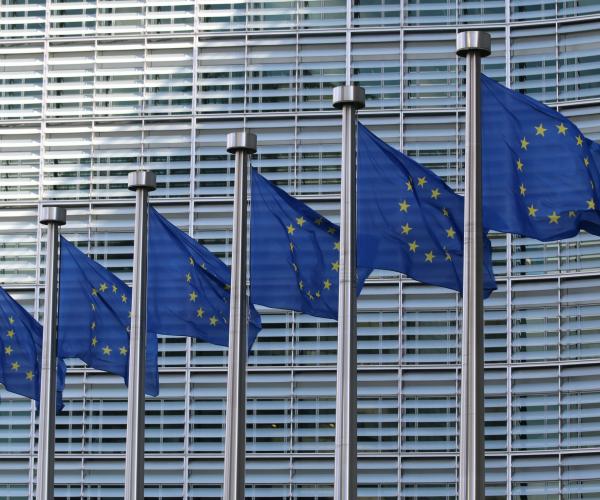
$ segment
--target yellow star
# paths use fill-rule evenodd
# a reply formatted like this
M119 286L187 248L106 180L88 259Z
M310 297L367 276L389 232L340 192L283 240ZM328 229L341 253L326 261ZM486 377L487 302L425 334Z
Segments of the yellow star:
M7 337L11 338L12 339L14 337L15 333L16 332L12 329L9 329L7 333Z
M532 217L534 217L536 216L536 212L540 209L535 208L533 204L532 205L528 207L528 215Z
M306 292L307 297L311 300L314 300L314 296L312 294L310 290Z
M556 214L556 211L554 211L548 216L549 220L549 223L553 223L558 224L559 218L560 220L560 215Z
M407 187L408 192L413 190L413 186L411 180L410 180L405 183Z
M414 241L409 243L409 250L414 253L416 253L416 249L417 249L419 245L417 243L415 239Z
M323 217L320 217L314 221L315 224L319 226L321 225L323 221Z
M304 284L302 280L301 280L298 285L299 285L300 290L302 290L304 288Z
M202 307L201 307L197 309L197 317L203 318L204 314L204 311Z
M10 345L4 348L6 356L7 355L11 355L13 351L12 347Z
M18 371L20 367L20 363L15 361L11 365L11 369L14 371Z
M442 211L443 215L447 217L449 216L448 210L445 208L443 208Z
M323 282L324 288L324 289L329 290L331 287L331 281L328 279Z
M320 291L316 291L315 294L316 297L319 298L320 298L321 294L320 295Z
M121 346L119 349L119 353L124 356L127 355L128 350L125 346Z
M130 311L132 310L128 311L128 318L131 318L132 316L132 312Z
M33 380L34 375L33 371L30 370L26 372L26 379L30 381Z
M517 161L517 168L519 171L523 171L523 167L524 165L521 160L520 157Z
M450 228L446 230L448 238L454 238L456 233L454 229L451 226Z
M574 211L570 211L569 210L568 215L571 218L575 218L576 216L576 212Z
M14 324L15 321L13 317L11 315L8 319L8 320L10 324Z
M113 284L112 287L112 291L113 293L117 293L118 289L116 285Z
M335 250L340 251L340 242L338 241L334 243L334 248Z
M340 266L339 261L336 261L331 264L332 266L332 270L339 272Z
M194 259L190 256L188 260L189 264L193 266L194 264Z
M91 343L94 348L97 345L98 341L96 336L95 335L92 339Z
M293 234L295 231L295 227L291 224L290 223L287 227L287 233L289 234Z
M102 292L106 291L108 289L108 285L105 283L101 283L100 287L99 285L99 290Z
M589 165L589 158L587 157L584 158L584 163L585 167L588 167Z
M193 302L195 302L195 301L198 296L196 292L194 291L192 291L189 295L189 300Z
M93 296L97 296L97 290L94 288L92 288L92 292L91 292Z
M566 135L566 131L568 130L567 126L566 128L562 122L561 124L556 126L559 134Z
M433 253L433 251L428 251L430 252L425 253L425 261L428 262L432 263L435 256Z
M409 234L409 233L412 229L408 223L407 223L403 225L402 226L402 234Z
M230 290L231 288L231 286L229 284L225 284L223 288L226 290Z
M529 143L524 136L523 139L521 141L521 149L526 150Z
M525 196L526 190L526 188L522 182L520 186L520 188L519 186L521 196Z
M192 279L191 273L188 272L186 275L186 282L190 283Z
M218 322L218 318L214 315L210 317L209 321L211 326L216 326Z
M290 242L289 245L290 251L294 252L292 251L294 251L294 247L295 247L293 242Z
M294 263L292 263L292 266L295 272L298 272L298 268L296 264Z
M102 350L104 355L108 355L107 356L111 354L112 350L109 346L104 346Z
M432 198L437 200L439 198L440 194L440 192L438 188L434 188L436 189L432 189L431 194L431 196Z
M96 323L95 321L91 323L91 328L93 331L96 327Z
M336 228L334 227L329 227L327 231L330 234L335 234L336 232Z
M426 177L422 177L418 178L418 186L420 187L424 187L424 186L427 182Z
M297 223L299 227L302 227L305 222L305 220L302 215L301 217L297 218L296 219Z
M452 259L452 258L449 252L445 249L444 248L445 256L445 260L447 261L451 261Z
M592 197L592 199L588 200L587 201L587 208L590 209L595 209L595 202Z
M92 311L96 311L96 305L93 303L91 303L91 307Z
M535 126L536 132L536 136L540 134L543 138L544 137L544 133L548 130L544 128L542 123L541 122L539 126Z
M408 212L408 207L409 209L410 205L406 200L403 200L400 204L399 202L400 211L403 212Z
M579 134L576 138L577 144L578 146L582 147L583 145L583 141L581 136Z

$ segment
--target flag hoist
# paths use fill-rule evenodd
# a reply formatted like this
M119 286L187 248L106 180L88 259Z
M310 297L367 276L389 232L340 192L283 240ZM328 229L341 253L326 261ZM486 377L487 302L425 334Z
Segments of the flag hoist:
M52 500L54 496L54 467L55 435L57 352L57 332L58 286L57 282L58 260L58 227L66 223L66 209L59 207L43 207L40 214L39 223L47 226L46 257L45 299L44 309L40 399L39 414L39 435L36 496L38 500Z
M128 189L136 192L132 294L129 359L128 403L126 445L125 500L138 500L144 498L144 440L145 418L145 397L144 390L145 380L147 325L147 267L148 233L148 202L149 192L156 189L156 179L153 172L141 170L128 173Z
M356 451L357 377L356 300L356 262L357 211L356 168L357 124L356 111L365 106L365 93L363 88L355 85L338 86L333 89L333 107L342 110L341 200L340 223L340 250L337 347L336 408L334 494L335 500L354 500L356 496L357 455Z
M457 54L466 58L466 100L465 189L463 275L463 313L461 363L460 455L459 470L459 496L461 500L478 500L484 498L485 492L484 378L483 285L482 175L481 162L480 76L481 72L481 58L491 54L491 38L488 33L480 31L468 31L457 34Z
M247 270L247 191L250 155L256 152L256 135L252 133L236 132L227 135L227 152L235 154L234 192L232 246L231 279L227 379L224 482L224 498L228 500L245 500L245 444L246 416L246 371L248 347L247 335L248 321Z

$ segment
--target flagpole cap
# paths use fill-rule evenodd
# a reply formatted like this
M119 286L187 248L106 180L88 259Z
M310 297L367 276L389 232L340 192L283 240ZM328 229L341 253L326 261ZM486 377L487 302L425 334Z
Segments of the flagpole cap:
M234 153L237 151L245 151L251 154L255 153L257 149L257 138L254 133L246 132L233 132L228 134L227 135L227 151L230 153Z
M39 223L44 225L55 224L61 226L66 223L66 209L62 207L52 206L45 206L41 208L39 218Z
M132 191L139 189L145 189L149 191L152 191L156 189L156 177L154 173L150 171L146 170L136 170L128 174L128 189Z
M354 106L357 109L362 109L365 105L365 89L356 85L345 85L343 86L338 86L333 89L333 106L337 109L341 109L345 105L349 104Z
M491 37L489 33L482 31L472 30L458 33L457 37L456 50L457 55L464 57L471 52L478 52L483 58L491 54Z

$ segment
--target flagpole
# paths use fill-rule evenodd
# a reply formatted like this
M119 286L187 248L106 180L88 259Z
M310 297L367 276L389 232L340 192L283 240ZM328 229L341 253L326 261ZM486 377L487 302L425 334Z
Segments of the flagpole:
M334 500L352 500L356 499L357 481L357 450L356 446L357 418L356 388L357 370L356 308L356 227L357 223L356 206L356 111L365 106L365 94L363 88L355 85L337 86L333 90L333 106L337 109L342 109L342 128L340 246L339 288L338 309L336 401L335 467L334 480Z
M461 500L479 500L485 498L485 444L484 421L484 351L483 308L483 242L482 219L481 127L480 114L480 86L481 58L491 54L491 39L488 33L481 31L468 31L457 34L457 55L466 58L466 106L465 163L464 255L463 268L463 318L461 374L460 451L459 476L459 496Z
M128 173L128 189L136 192L133 271L129 358L127 429L126 442L125 500L140 500L144 498L144 469L145 381L147 322L147 258L148 236L148 202L149 192L156 189L156 177L152 171L139 170Z
M245 444L246 416L246 370L248 346L247 337L248 310L247 285L247 192L249 161L250 155L256 152L257 143L255 133L236 132L227 134L227 152L235 154L233 225L230 303L228 357L225 449L224 480L224 500L245 500Z
M59 235L58 228L66 223L66 209L59 207L42 207L39 219L40 224L47 225L45 297L43 325L43 334L39 421L39 432L36 497L39 500L52 500L54 496L54 465L55 443L56 390L57 342L57 330L58 290L57 283Z

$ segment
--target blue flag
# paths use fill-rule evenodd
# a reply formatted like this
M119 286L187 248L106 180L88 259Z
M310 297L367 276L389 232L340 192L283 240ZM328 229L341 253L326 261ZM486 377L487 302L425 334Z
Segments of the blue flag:
M169 222L150 206L149 211L148 291L148 328L160 334L190 336L216 345L227 346L229 338L230 270L224 263L203 246ZM261 327L260 316L251 305L249 311L248 346L252 345Z
M270 307L298 311L319 317L337 319L340 237L339 227L300 201L289 195L252 169L251 226L251 297L254 302ZM358 268L357 295L371 269Z
M61 237L60 246L58 339L58 356L62 358L78 358L93 368L122 376L127 384L128 378L130 314L131 308L131 289L117 277L98 263L88 257L67 240ZM159 387L157 358L158 354L157 336L149 331L147 337L146 370L145 393L154 396L158 395Z
M358 265L400 272L418 281L455 290L462 292L464 199L455 193L435 174L384 142L359 123L358 132L357 202L358 206ZM491 260L491 245L488 238L484 236L484 290L487 297L496 287Z
M582 227L600 235L600 226L591 220L596 218L594 212L598 207L597 183L593 180L598 168L592 149L592 145L572 122L556 111L527 96L510 90L482 74L481 99L484 226L489 229L522 235L544 241L556 240L576 235Z
M42 343L42 326L0 286L0 345L2 360L0 364L0 381L7 390L34 400L39 404L40 395ZM63 360L57 360L57 410L63 409L62 394L64 387L66 369Z

